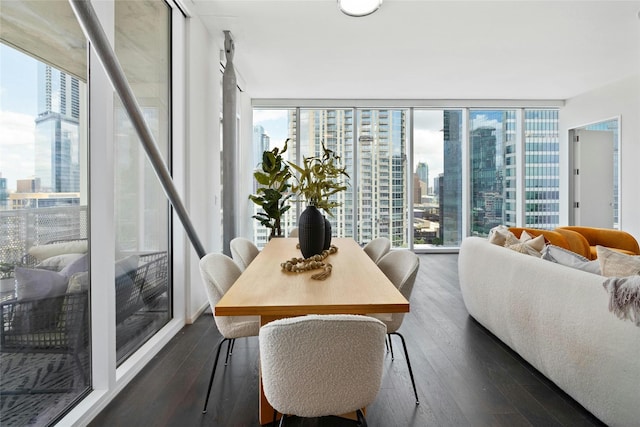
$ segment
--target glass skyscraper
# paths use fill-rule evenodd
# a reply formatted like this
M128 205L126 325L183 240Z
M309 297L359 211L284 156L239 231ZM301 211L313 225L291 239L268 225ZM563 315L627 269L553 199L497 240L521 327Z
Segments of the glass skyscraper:
M80 85L77 79L43 63L38 63L38 114L35 121L35 176L40 179L42 190L46 192L80 192L79 118L80 114Z

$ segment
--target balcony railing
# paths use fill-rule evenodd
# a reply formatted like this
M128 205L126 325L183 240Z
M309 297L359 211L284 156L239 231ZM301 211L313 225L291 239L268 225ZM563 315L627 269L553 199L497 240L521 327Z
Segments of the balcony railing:
M27 254L30 247L59 240L63 240L87 238L88 223L87 206L68 206L63 207L52 207L32 209L23 209L0 211L0 278L10 277L13 270L12 266L22 263L22 259Z

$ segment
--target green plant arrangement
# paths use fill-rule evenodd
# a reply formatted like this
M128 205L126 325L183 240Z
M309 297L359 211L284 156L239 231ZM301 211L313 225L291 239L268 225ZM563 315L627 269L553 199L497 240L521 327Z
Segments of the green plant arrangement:
M249 199L262 208L262 212L258 212L253 218L259 221L261 225L271 229L270 237L282 236L281 219L285 212L290 209L290 205L286 203L288 199L292 197L294 193L288 193L292 185L288 182L292 176L289 166L282 158L282 154L286 152L289 139L287 139L282 150L276 147L271 150L264 151L260 168L254 172L254 177L260 186L257 190L255 195L250 195Z
M298 222L298 233L300 250L305 258L321 254L323 250L329 250L331 246L332 231L330 222L321 214L320 209L324 210L329 216L333 216L331 209L341 205L337 201L331 200L331 196L345 190L347 186L343 179L349 177L346 171L346 167L340 166L340 158L334 151L327 149L323 142L321 155L303 158L303 164L299 165L289 162L290 167L297 172L292 189L299 199L303 199L308 204L306 209L301 213Z
M330 200L331 196L347 189L347 184L341 180L345 177L350 178L346 170L346 166L340 166L340 157L333 151L329 149L322 143L323 155L303 158L303 164L300 166L288 161L288 163L299 175L295 177L296 183L292 185L292 191L309 204L325 211L329 216L334 217L330 209L340 206L340 203Z

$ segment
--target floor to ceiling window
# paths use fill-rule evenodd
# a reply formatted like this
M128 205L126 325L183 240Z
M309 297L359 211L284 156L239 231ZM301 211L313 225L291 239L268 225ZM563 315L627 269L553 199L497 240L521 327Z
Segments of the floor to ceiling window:
M515 210L515 174L517 159L515 147L516 134L515 125L515 110L471 110L469 117L469 138L471 205L471 235L487 236L490 229L501 224L516 225ZM514 193L507 191L513 189Z
M469 235L487 235L490 229L498 224L551 228L557 227L559 220L559 160L558 109L552 108L475 109L471 108L439 109L386 109L374 108L293 109L279 110L283 120L276 127L289 130L289 134L282 133L280 139L291 138L288 159L296 158L296 143L300 145L300 157L319 154L323 142L340 154L352 178L350 189L338 196L342 205L331 219L333 236L354 237L361 245L378 236L390 237L394 247L411 247L417 250L435 250L458 247L463 238ZM262 150L260 142L265 133L265 113L274 110L254 109L254 125L261 137L254 136L254 149ZM296 215L290 209L288 223L295 227ZM259 223L256 227L256 237L261 235ZM408 207L409 194L414 202ZM296 110L301 115L297 124ZM466 187L470 192L465 200ZM299 125L300 135L295 134Z
M348 175L353 177L354 153L354 118L352 109L300 109L300 158L306 157L321 156L323 152L323 146L332 151L339 157L341 166L346 166ZM349 185L348 189L331 196L331 200L341 205L332 209L331 214L324 213L326 218L330 221L333 235L340 237L353 237L354 224L353 205L354 207L353 191L351 191L351 180L347 180ZM301 209L307 207L302 205Z
M169 245L170 233L168 201L130 121L120 101L116 95L115 110L115 180L116 261L115 265L116 309L116 336L117 360L119 364L171 319L171 292L169 268ZM170 136L171 124L170 109L171 9L162 1L116 1L115 6L115 51L165 162L169 165L171 141Z
M462 148L463 144L462 125L462 110L437 110L414 110L413 126L413 240L414 248L419 249L441 246L450 246L457 247L460 243L463 235L462 220Z
M296 162L297 147L296 142L296 109L287 110L266 109L253 111L253 144L252 163L256 169L262 160L262 153L278 147L281 151L284 147L285 141L289 140L287 144L287 150L283 155L285 161ZM292 228L297 227L297 204L291 202L291 207L285 214L281 221L281 229L286 237ZM253 222L254 240L258 247L264 247L268 240L270 230L261 225L257 220ZM257 194L257 182L253 180L253 186L250 194ZM252 215L256 214L259 208L256 204L252 204Z
M3 2L0 23L0 226L0 336L0 425L47 425L56 421L91 388L91 340L89 304L88 165L86 74L86 41L67 2Z

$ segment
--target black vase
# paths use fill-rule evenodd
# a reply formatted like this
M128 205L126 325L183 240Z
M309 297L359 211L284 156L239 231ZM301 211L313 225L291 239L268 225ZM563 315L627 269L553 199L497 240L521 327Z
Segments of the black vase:
M324 247L325 231L325 219L321 212L313 205L309 205L301 214L299 218L298 228L300 249L304 258L308 258L314 255L321 253Z
M332 235L332 229L330 221L324 217L325 227L324 240L324 244L323 248L324 250L328 250L330 248Z

